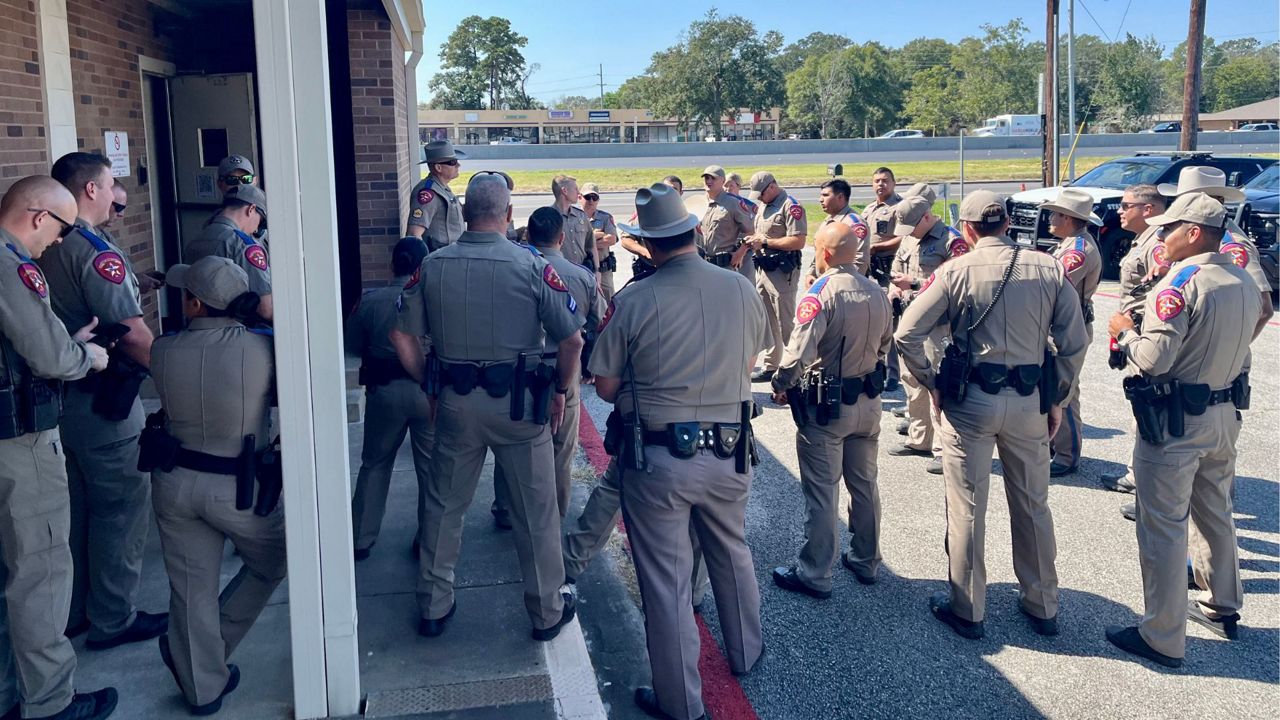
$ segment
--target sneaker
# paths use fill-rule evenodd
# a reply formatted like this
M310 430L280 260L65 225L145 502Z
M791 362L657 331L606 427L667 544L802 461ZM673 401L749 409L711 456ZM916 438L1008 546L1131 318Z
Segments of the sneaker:
M926 467L926 472L935 475L943 475L944 472L941 458L937 457L932 457Z

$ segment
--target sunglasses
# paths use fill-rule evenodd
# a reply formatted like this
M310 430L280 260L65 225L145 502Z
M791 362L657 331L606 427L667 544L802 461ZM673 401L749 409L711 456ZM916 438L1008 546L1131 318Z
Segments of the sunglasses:
M27 208L27 212L41 213L46 213L63 225L58 234L58 239L64 239L77 227L72 223L70 223L48 209Z
M599 195L592 193L591 194L583 195L584 200L591 202L599 202Z
M459 161L455 159L456 160L452 160L440 161L433 164L447 165L445 166L456 167L460 165Z
M231 185L237 185L241 184L246 185L252 185L257 176L250 174L244 174L238 176L228 175L221 178L224 184Z
M1145 206L1150 206L1152 203L1131 203L1123 202L1120 204L1120 208L1123 212L1133 208Z
M127 209L127 205L112 201L112 208L113 212L119 215L124 213Z

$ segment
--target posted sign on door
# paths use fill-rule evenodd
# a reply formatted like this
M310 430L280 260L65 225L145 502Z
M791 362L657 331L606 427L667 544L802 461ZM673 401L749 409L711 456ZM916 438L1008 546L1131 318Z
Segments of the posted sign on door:
M126 132L108 131L104 133L104 143L105 153L111 164L112 177L128 177L130 173L130 163L128 141L128 136Z

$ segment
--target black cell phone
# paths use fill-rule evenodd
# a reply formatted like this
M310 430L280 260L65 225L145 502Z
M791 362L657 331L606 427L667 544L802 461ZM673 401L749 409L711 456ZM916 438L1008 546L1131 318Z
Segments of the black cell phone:
M89 342L96 344L105 348L109 347L120 340L123 337L130 332L130 328L126 325L120 323L116 323L103 327L99 327L90 338Z

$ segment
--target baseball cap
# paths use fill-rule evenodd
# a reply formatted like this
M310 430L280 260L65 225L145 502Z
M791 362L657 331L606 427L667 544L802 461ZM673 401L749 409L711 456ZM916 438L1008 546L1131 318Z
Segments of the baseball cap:
M911 234L930 210L931 204L927 198L919 195L913 195L905 198L892 207L896 222L896 226L893 232L897 235L903 236Z
M999 222L1007 218L1007 212L1003 200L993 192L986 190L977 190L967 195L960 206L959 217L960 221L983 223Z
M251 174L255 173L253 165L245 156L239 155L230 155L225 158L219 163L218 170L218 176L223 177L229 175L232 171L242 170Z
M207 256L191 264L180 264L171 267L165 275L165 283L170 286L185 289L208 306L220 310L225 310L235 298L249 291L247 275L233 260L219 256Z
M580 194L584 196L591 194L601 195L598 184L594 183L583 183L580 188Z
M771 184L776 181L772 173L765 171L759 171L752 175L749 183L750 197L754 200L758 199L761 193Z
M926 198L931 203L936 202L936 192L930 184L923 182L919 182L912 185L906 192L900 193L903 198L919 195Z
M224 205L229 201L234 200L254 205L258 207L265 216L267 209L265 193L257 187L252 185L238 185L228 189L224 195Z
M1218 201L1203 192L1195 192L1178 196L1164 213L1147 218L1148 225L1162 226L1181 221L1214 228L1225 228L1227 215L1224 206Z
M717 176L721 178L726 178L726 172L724 168L718 165L711 165L706 167L702 173L703 177L710 175Z

